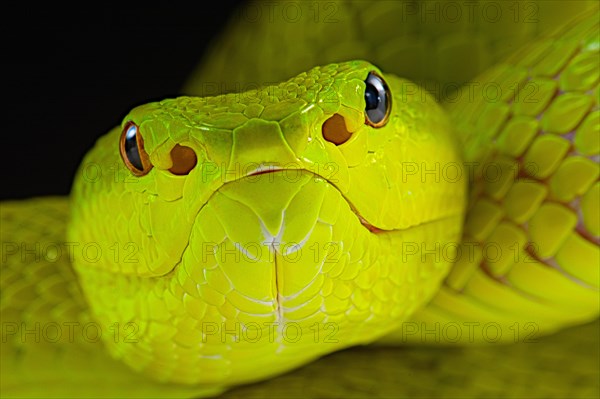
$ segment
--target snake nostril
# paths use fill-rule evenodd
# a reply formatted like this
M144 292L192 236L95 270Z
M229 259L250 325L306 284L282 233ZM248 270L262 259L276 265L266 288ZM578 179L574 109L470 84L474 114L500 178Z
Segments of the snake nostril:
M324 139L336 145L340 145L344 143L350 139L352 133L348 131L344 118L344 117L338 114L335 114L325 121L322 126L322 132Z
M173 147L170 154L173 164L173 166L168 170L172 173L176 175L186 175L196 166L197 162L197 158L195 153L193 149L189 147L183 146L178 144Z

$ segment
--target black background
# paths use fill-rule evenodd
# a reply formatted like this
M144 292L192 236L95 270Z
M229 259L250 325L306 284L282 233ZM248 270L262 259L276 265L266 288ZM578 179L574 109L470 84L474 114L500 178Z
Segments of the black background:
M2 187L0 199L13 199L44 195L68 195L78 165L95 140L117 124L132 107L147 102L177 95L185 80L202 57L211 40L220 34L228 19L243 1L237 0L221 1L217 3L197 2L191 4L170 2L160 6L130 7L120 4L91 6L87 3L73 3L86 9L53 4L42 6L35 5L4 8L2 27L2 92L3 116L0 128Z

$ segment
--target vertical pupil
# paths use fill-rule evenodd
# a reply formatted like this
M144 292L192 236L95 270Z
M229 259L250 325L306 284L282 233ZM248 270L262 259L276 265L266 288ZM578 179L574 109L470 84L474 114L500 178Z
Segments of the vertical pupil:
M126 133L125 142L125 151L128 159L132 166L141 171L143 171L143 166L141 160L137 143L137 128L134 124L128 128Z
M376 109L377 108L380 101L380 99L377 90L373 85L369 84L368 84L366 88L365 94L366 108L368 110Z

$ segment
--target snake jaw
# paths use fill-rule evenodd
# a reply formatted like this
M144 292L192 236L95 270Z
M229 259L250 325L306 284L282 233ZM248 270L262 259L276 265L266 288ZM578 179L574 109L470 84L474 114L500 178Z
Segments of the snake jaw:
M380 229L372 224L364 218L356 208L342 192L335 184L325 177L315 173L315 176L323 179L338 190L360 222L370 233L377 234L388 232L389 230ZM280 172L283 170L289 170L275 165L270 165L260 164L257 168L253 170L246 173L245 177L257 176L272 173ZM304 171L308 172L313 173L306 169L293 169L296 171Z

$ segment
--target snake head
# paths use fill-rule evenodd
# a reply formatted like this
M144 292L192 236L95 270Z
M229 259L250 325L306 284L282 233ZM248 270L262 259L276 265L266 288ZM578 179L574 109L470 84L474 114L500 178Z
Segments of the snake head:
M102 137L86 157L73 189L69 240L97 247L99 258L79 257L74 263L96 318L105 324L133 322L139 329L137 344L107 341L111 352L132 366L162 380L189 383L229 383L248 381L280 372L339 348L372 341L393 329L431 296L450 265L437 257L406 256L406 243L418 246L454 242L459 239L465 188L464 180L444 178L442 170L460 162L448 120L433 99L410 82L383 73L369 62L353 61L315 68L280 84L214 97L179 97L136 107L124 119L122 125Z

